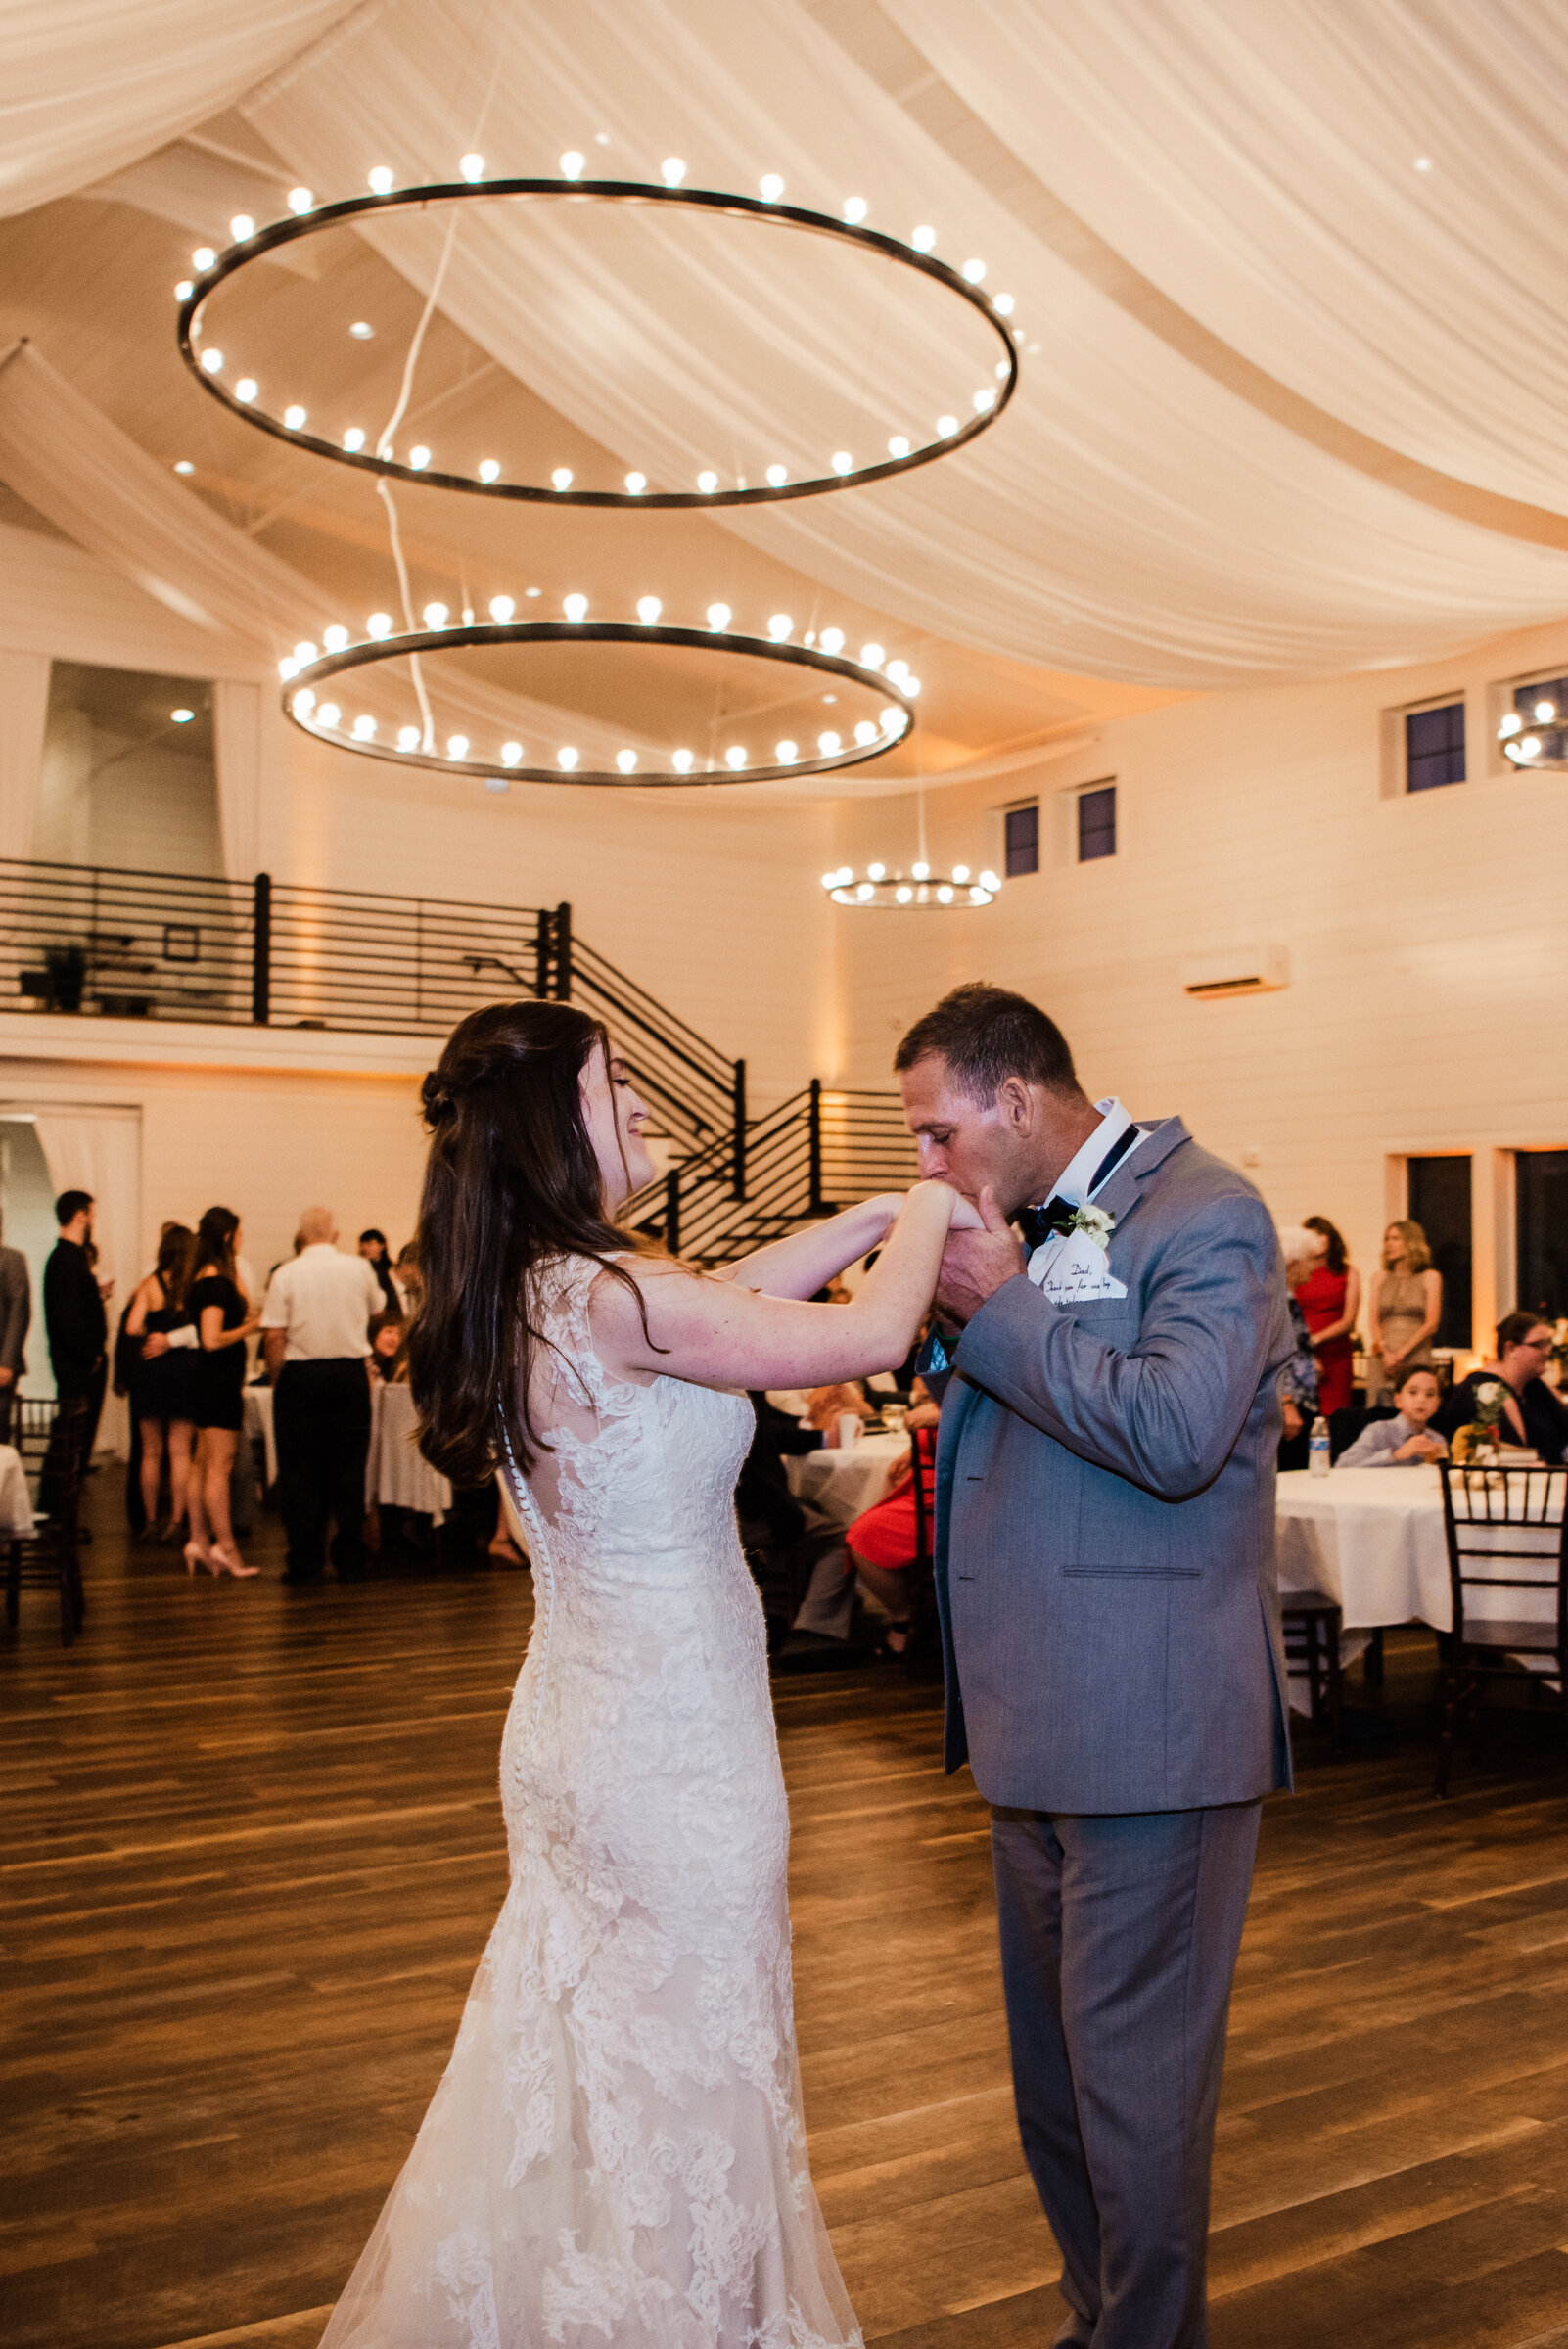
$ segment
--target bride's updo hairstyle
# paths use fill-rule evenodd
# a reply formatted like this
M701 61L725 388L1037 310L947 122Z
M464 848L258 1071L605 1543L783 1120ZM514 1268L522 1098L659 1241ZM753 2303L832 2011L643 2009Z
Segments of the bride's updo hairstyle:
M581 1010L558 1001L527 1000L486 1006L460 1022L421 1090L431 1138L417 1230L424 1294L408 1340L410 1385L421 1424L420 1449L430 1462L459 1486L485 1484L501 1462L501 1409L521 1468L530 1470L540 1445L529 1416L530 1380L537 1338L527 1319L530 1273L542 1260L562 1252L597 1259L640 1298L635 1282L608 1255L638 1245L607 1218L600 1166L582 1115L580 1084L591 1054L610 1054L606 1029Z

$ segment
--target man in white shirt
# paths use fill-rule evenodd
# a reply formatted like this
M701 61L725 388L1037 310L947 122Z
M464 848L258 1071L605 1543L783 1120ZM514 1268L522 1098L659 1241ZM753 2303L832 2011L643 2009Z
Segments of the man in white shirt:
M369 1317L383 1310L382 1292L368 1261L339 1252L336 1220L326 1208L310 1208L300 1218L300 1252L273 1272L261 1317L262 1343L274 1398L280 1509L288 1538L287 1584L316 1584L322 1580L329 1520L337 1520L331 1554L341 1580L363 1571L364 1482L371 1422Z

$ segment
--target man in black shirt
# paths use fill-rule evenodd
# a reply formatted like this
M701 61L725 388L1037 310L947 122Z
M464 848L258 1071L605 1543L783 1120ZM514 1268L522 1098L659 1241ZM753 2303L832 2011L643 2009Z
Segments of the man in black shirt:
M45 1265L42 1287L46 1335L57 1391L62 1401L80 1401L87 1406L79 1421L83 1455L76 1465L84 1469L102 1408L107 1379L107 1314L88 1250L92 1232L94 1199L82 1190L66 1190L55 1203L60 1237Z

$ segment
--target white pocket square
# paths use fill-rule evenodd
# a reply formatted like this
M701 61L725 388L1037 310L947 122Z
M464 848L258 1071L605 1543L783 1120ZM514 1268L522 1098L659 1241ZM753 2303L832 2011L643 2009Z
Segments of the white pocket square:
M1111 1273L1106 1251L1082 1231L1075 1231L1037 1250L1028 1267L1028 1277L1039 1287L1046 1298L1057 1305L1074 1305L1098 1299L1113 1300L1127 1297L1128 1288Z

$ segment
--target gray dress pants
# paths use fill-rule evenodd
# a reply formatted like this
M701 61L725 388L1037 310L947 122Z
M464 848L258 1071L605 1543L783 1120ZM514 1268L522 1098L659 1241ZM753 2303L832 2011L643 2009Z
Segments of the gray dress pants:
M1072 1816L995 1809L991 1829L1017 2115L1026 2159L1065 2264L1061 2289L1076 2319L1064 2337L1102 2349L1205 2349L1210 2169L1229 1996L1255 1860L1260 1803L1142 1815Z

